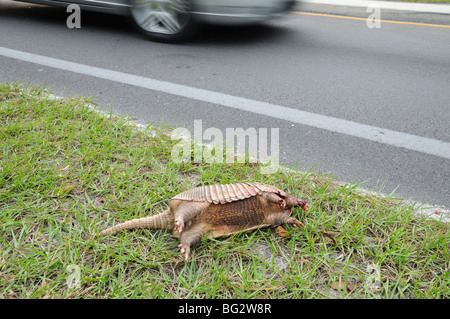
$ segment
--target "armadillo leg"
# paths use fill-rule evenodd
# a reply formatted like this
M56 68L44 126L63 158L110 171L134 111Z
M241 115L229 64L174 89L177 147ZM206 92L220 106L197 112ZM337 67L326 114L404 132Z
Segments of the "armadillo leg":
M180 240L180 245L177 247L181 248L181 253L183 253L185 257L185 260L188 260L190 253L190 247L201 239L201 236L205 234L208 230L208 226L203 223L200 223L195 225L190 228L186 229L181 233Z
M189 221L193 218L199 215L204 209L210 205L209 203L205 202L198 202L180 201L179 203L175 202L173 206L172 210L174 214L174 222L175 226L174 233L176 236L180 236L183 231L185 227L185 223Z
M293 217L289 217L285 222L285 223L290 224L296 226L302 226L300 227L305 228L304 224L295 218Z

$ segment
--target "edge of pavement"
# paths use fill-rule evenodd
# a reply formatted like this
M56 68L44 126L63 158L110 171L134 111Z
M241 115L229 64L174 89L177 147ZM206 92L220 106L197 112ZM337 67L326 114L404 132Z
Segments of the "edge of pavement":
M411 22L435 24L446 25L450 25L450 3L429 3L407 2L390 1L368 0L298 0L294 10L302 12L319 13L324 14L350 16L354 17L367 18L373 13L375 8L380 8L380 20L406 21Z

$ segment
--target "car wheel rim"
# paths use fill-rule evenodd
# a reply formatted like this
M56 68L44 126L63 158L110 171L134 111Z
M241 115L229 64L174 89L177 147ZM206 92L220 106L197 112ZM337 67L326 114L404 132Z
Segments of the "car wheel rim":
M136 23L144 30L150 32L166 34L177 34L188 24L190 10L189 9L189 2L186 0L131 0L131 13Z

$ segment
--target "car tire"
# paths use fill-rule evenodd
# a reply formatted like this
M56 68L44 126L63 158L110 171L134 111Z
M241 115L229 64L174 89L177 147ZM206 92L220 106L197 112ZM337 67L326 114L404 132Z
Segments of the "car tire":
M191 11L191 4L190 0L130 0L130 13L133 20L138 29L148 38L153 41L173 43L186 41L194 32L196 26L196 22Z

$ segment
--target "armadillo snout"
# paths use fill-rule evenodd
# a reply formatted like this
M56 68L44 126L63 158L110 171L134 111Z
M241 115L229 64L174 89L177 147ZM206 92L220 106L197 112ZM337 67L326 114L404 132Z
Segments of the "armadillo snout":
M306 205L306 201L304 200L298 200L297 198L297 202L294 206L300 207L304 210L308 209L307 208Z

